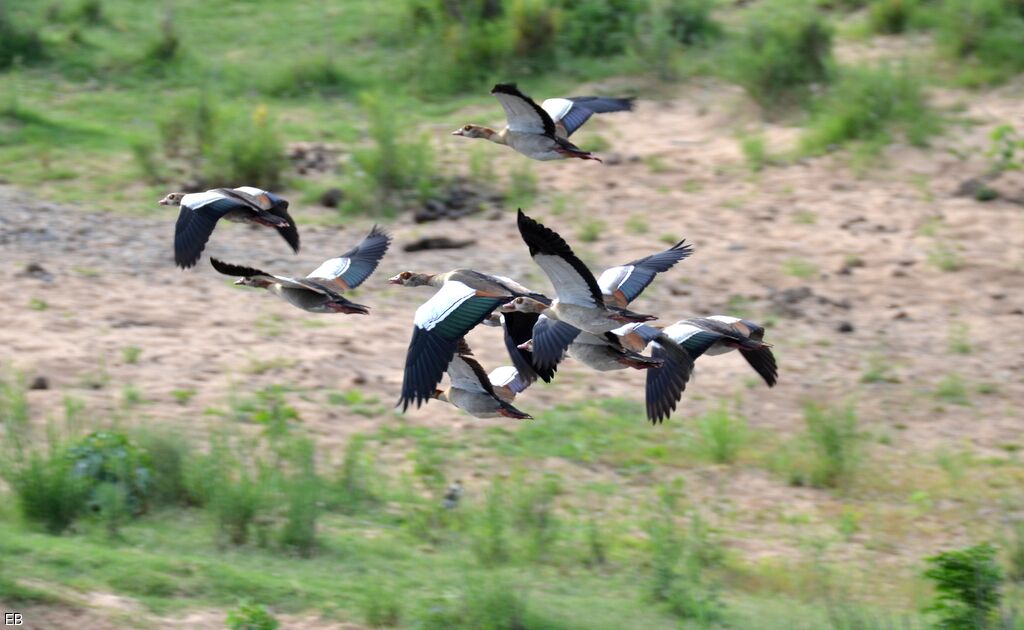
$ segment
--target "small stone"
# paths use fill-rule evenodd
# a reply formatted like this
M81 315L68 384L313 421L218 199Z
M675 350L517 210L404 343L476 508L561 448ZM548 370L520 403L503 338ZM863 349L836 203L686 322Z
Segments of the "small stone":
M29 386L29 390L48 390L49 386L48 379L43 376L36 376L32 381Z
M854 326L850 322L844 321L838 324L836 330L840 333L852 333L854 330Z
M331 187L323 192L320 198L321 205L332 208L337 208L345 196L343 191L339 188L335 187Z

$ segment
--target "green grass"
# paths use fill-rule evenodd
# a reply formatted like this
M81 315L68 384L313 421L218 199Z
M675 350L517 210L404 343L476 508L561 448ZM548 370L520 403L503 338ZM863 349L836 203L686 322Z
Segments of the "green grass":
M805 280L810 279L818 275L819 271L818 267L814 263L796 258L791 258L784 261L782 267L783 271L786 275Z

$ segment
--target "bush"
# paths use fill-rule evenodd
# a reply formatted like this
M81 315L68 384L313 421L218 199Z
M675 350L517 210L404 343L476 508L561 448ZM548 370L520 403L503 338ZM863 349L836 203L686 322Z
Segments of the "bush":
M180 55L181 42L176 30L172 13L168 11L161 22L161 28L157 39L150 43L143 55L143 63L151 68L158 67L173 61Z
M363 603L363 616L367 624L372 627L394 627L398 626L401 618L402 600L396 591L378 580L373 580L364 595Z
M279 187L282 182L282 174L288 164L282 141L265 106L258 106L249 117L240 117L230 122L212 153L206 178L216 184L234 187L248 185L271 190Z
M148 463L151 474L151 481L149 487L149 496L156 505L170 506L186 504L190 501L185 478L185 472L191 448L188 442L178 434L167 430L141 432L136 437L136 441L139 446L148 456Z
M889 34L897 34L902 33L910 27L913 13L917 5L917 0L876 0L870 7L868 22L871 29L874 33Z
M5 10L0 4L0 72L12 66L15 62L30 63L45 59L46 55L42 41L37 32L14 23Z
M597 57L619 54L625 52L633 35L634 24L645 3L629 0L562 0L561 7L564 15L560 37L561 45L570 52L578 56Z
M296 61L271 74L261 89L265 94L278 97L291 97L304 96L313 93L323 96L339 96L349 93L354 85L352 80L332 57L327 55L321 55Z
M234 471L230 471L214 482L208 505L214 516L222 539L233 545L240 546L247 543L258 515L267 507L267 492L264 485L264 480L259 479L244 467L240 466Z
M746 440L746 420L741 416L733 416L725 404L721 404L718 409L707 412L697 422L702 447L712 461L725 464L734 462L739 452Z
M801 140L801 148L806 153L819 154L855 141L869 153L875 153L900 135L915 146L923 146L931 136L941 131L941 120L925 99L921 84L906 68L894 70L887 66L875 69L859 68L844 69L836 85L814 103L812 116Z
M739 38L733 57L733 72L737 82L745 88L751 97L769 109L805 100L811 85L829 82L830 77L832 30L818 13L803 5L776 0L755 13L748 24L747 30Z
M81 476L73 473L71 461L59 447L52 445L48 453L30 452L26 459L16 463L13 469L5 472L5 477L14 492L19 509L24 518L41 525L51 534L59 534L66 530L86 509L91 492L89 485Z
M338 479L334 486L329 505L332 509L336 509L346 514L353 514L380 501L374 481L378 478L372 458L366 453L366 441L363 436L355 435L350 439L345 452Z
M926 560L930 566L923 575L934 582L937 595L935 601L927 610L936 613L939 618L937 627L947 630L976 630L994 627L1001 598L1000 590L1003 583L1003 575L995 559L996 550L990 544L985 543L969 548L941 553Z
M807 428L806 440L811 453L809 459L799 463L796 470L791 471L792 481L798 485L808 484L820 488L835 488L846 484L851 480L859 460L859 447L860 437L857 431L857 418L855 409L851 406L840 408L825 408L815 404L809 404L803 409Z
M964 82L975 85L1002 81L1016 73L1024 71L1024 48L1021 44L1024 39L1024 12L1010 0L946 0L940 20L938 38L941 46L953 57L973 61L973 65L963 75Z
M715 5L714 0L674 0L666 5L662 14L667 23L671 35L674 40L687 46L705 44L719 38L722 34L722 30L719 24L712 19L711 13Z
M230 630L277 630L279 623L266 606L250 602L241 602L237 608L228 612L226 624Z
M672 3L667 0L651 0L649 9L638 17L634 28L635 34L632 47L636 55L643 61L645 66L653 70L659 79L666 81L676 79L675 58L680 46L674 36L670 13Z
M307 438L296 440L291 447L292 451L289 464L290 474L284 484L286 507L285 520L281 534L281 542L287 548L293 549L303 557L310 557L316 544L316 523L319 516L320 481L315 468L315 449L312 441Z
M112 509L119 510L123 508L113 499L116 493L123 495L124 507L131 515L139 515L147 510L153 475L148 454L120 432L98 431L88 435L69 448L67 452L72 474L82 480L90 490L91 498L90 503L95 511L102 513L105 504L109 504ZM104 487L113 486L115 491Z

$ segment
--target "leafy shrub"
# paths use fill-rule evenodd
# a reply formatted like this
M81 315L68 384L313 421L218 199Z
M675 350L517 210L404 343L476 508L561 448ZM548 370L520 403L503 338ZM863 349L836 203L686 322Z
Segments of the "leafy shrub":
M910 27L912 15L917 5L917 0L875 0L870 7L868 22L871 29L874 33L889 34L897 34L902 33Z
M106 21L101 0L82 0L77 9L77 16L79 20L91 25L97 25L102 24Z
M652 69L660 80L668 81L676 78L675 57L680 45L674 36L670 13L672 4L669 0L651 0L649 8L637 18L634 29L633 50L648 68Z
M29 63L45 59L46 55L43 43L37 32L14 23L5 11L4 7L0 5L0 70L7 69L17 61L24 63Z
M190 445L180 434L167 430L146 431L136 435L136 441L139 446L148 456L148 464L152 474L149 490L149 496L155 505L180 505L188 503L189 499L185 478L185 472L191 449Z
M248 542L257 518L266 507L268 498L264 482L244 467L239 466L233 471L227 471L216 480L211 492L208 506L215 518L221 537L232 545L241 546Z
M561 44L569 51L577 56L598 57L619 54L626 51L633 33L634 24L645 3L629 0L562 0L561 7L564 16L560 38Z
M244 601L237 608L228 612L226 623L229 630L275 630L279 629L279 623L265 606L256 603Z
M1003 583L1003 575L995 559L996 549L987 543L964 549L945 552L926 559L930 566L923 575L934 582L937 595L935 601L928 609L939 617L937 627L947 630L976 630L994 627L1001 599L1000 591Z
M285 500L286 505L285 520L281 534L281 543L305 557L311 556L316 543L316 524L320 511L319 505L321 484L315 468L315 455L313 442L307 438L297 440L291 445L290 474L284 484Z
M941 131L941 120L925 99L921 83L904 68L896 70L884 66L876 69L860 68L843 69L837 83L822 97L814 103L812 117L801 140L801 147L806 153L817 154L857 141L867 152L876 152L900 135L915 146L923 146L930 136Z
M1021 169L1024 165L1021 156L1024 152L1024 135L1020 134L1012 125L1004 124L993 130L990 137L991 142L987 154L992 161L990 171L994 174L1000 174L1006 171Z
M333 508L347 514L353 514L366 507L379 502L378 492L374 485L378 476L372 459L366 452L366 441L363 436L355 435L350 439L346 448L338 479L334 485L329 505Z
M143 61L149 68L159 67L176 59L180 54L181 42L177 33L172 13L168 10L161 22L160 32L156 40L150 43L143 54Z
M34 451L5 472L5 477L14 492L19 510L25 519L42 525L50 534L58 534L66 530L86 510L91 490L86 480L72 472L71 462L58 447L51 445L51 449L45 453Z
M146 512L153 477L149 455L121 433L105 431L91 433L70 447L67 452L72 474L81 479L91 489L91 503L95 511L102 512L104 504L112 500L115 492L106 488L100 497L100 487L112 486L122 493L126 508L132 516ZM112 503L113 509L121 509L118 505Z
M506 513L504 488L501 483L496 481L487 491L484 507L476 514L471 527L471 547L478 560L483 564L487 566L501 564L509 559L509 545L506 532L508 517Z
M278 97L296 97L315 93L324 96L337 96L347 94L353 88L353 82L332 56L320 55L299 60L280 68L277 72L272 72L262 87L263 93Z
M794 456L790 464L790 481L795 485L809 485L822 488L833 488L843 486L851 480L859 461L860 436L857 429L857 418L855 409L851 406L839 408L825 408L816 404L808 404L803 411L808 430L802 440L791 448L809 450L806 457Z
M740 143L741 150L751 171L755 173L760 172L764 168L767 163L768 159L765 139L763 135L746 135L741 138Z
M940 20L938 38L941 46L953 57L973 61L973 65L964 73L963 78L968 84L982 84L1002 81L1014 74L1024 71L1024 48L1021 44L1024 39L1024 14L1009 0L945 0Z
M509 13L509 21L514 35L512 48L516 62L512 70L517 74L525 72L539 72L550 68L552 59L556 59L558 27L555 9L548 6L547 0L517 0Z
M832 30L818 13L802 5L777 0L767 4L752 16L746 30L739 38L733 57L733 72L737 81L761 105L770 108L802 101L806 96L811 85L825 83L830 79Z
M362 603L363 611L363 616L367 624L372 627L398 627L401 617L402 601L397 591L389 587L378 579L371 582L366 592Z
M249 185L267 189L275 189L281 185L281 176L288 163L282 141L265 106L258 106L249 117L241 117L229 122L212 153L206 178L221 185L236 186Z
M741 416L733 416L726 405L722 403L717 410L712 410L704 414L697 422L702 447L713 462L720 463L733 463L746 440L746 420Z
M674 0L666 5L662 16L666 19L670 33L674 40L685 45L705 44L718 38L722 35L722 30L719 24L712 19L711 13L715 5L714 0Z

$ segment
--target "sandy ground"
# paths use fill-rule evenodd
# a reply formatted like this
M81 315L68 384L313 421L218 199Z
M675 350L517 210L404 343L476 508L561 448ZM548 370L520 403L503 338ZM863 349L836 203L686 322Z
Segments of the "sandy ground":
M528 211L562 233L595 269L664 249L663 236L688 239L696 254L656 281L634 307L670 323L683 317L727 312L738 304L772 322L767 336L776 346L781 377L773 391L749 382L757 376L735 355L700 359L698 374L671 423L686 423L722 398L743 395L743 410L753 427L784 432L801 431L803 402L855 400L863 428L892 436L886 451L898 459L965 444L982 453L999 452L1009 444L1023 445L1024 360L1019 332L1024 322L1024 206L1006 199L983 203L954 194L961 182L984 171L988 132L999 123L1024 123L1019 86L983 96L937 94L939 102L962 105L968 125L955 125L928 150L895 145L865 174L856 173L838 156L798 161L753 175L743 165L736 132L762 128L771 151L788 147L798 130L765 124L736 88L694 81L660 102L644 101L633 115L602 116L589 130L611 140L610 162L535 163L542 194ZM83 399L95 419L135 416L149 422L175 422L198 432L209 420L202 411L273 383L296 387L289 398L306 425L328 447L395 418L365 418L324 403L328 392L357 388L388 403L397 400L413 311L431 291L388 286L386 278L402 270L441 271L461 266L512 276L541 291L551 291L517 235L513 207L457 221L415 225L406 217L387 225L396 237L392 251L354 299L373 308L370 316L308 315L262 292L234 287L203 259L195 270L184 272L173 267L171 244L175 212L155 210L145 218L105 214L38 201L30 190L0 189L0 262L6 271L7 296L0 310L0 365L31 378L46 377L49 389L30 392L31 405L43 415L59 419L65 395ZM306 273L359 240L372 221L356 218L343 227L302 224L327 210L293 205L304 245L296 257L274 233L238 225L220 225L204 254L285 274ZM517 405L544 421L544 410L559 401L615 395L642 400L643 376L640 372L594 373L567 362L554 383L530 390ZM822 493L793 489L762 471L744 471L724 480L737 506L821 500ZM475 421L441 403L408 413L411 423L474 430L500 421ZM477 329L469 341L487 369L506 361L497 330ZM401 246L425 235L476 239L476 245L462 250L404 253ZM950 372L960 374L970 389L970 406L942 403L931 392ZM463 163L468 140L447 137L437 130L441 159ZM864 384L860 378L871 360L887 365L898 382ZM1024 198L1024 178L1007 174L994 185L1006 197ZM929 261L941 246L955 252L963 268L944 272ZM596 218L606 226L597 242L583 243L576 237L581 225ZM122 387L136 386L146 402L130 412L124 408ZM972 348L969 354L952 353L949 340L963 326ZM498 173L522 158L499 147L493 147ZM793 277L785 268L810 264L810 278ZM182 406L171 391L195 389L194 398ZM123 348L142 348L137 364L126 363ZM981 383L996 385L993 394L976 393ZM25 274L29 264L39 264L47 273ZM752 557L765 550L748 540ZM470 121L468 113L452 116L455 123Z

